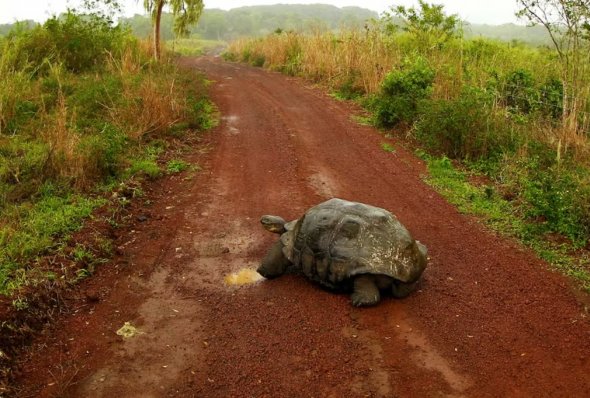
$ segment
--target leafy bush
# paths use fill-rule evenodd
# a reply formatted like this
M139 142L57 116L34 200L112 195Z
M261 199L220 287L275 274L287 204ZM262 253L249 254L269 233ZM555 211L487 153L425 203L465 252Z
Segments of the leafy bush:
M543 154L529 153L527 157L513 163L512 168L504 169L503 173L507 184L513 184L518 198L523 202L524 214L528 219L533 221L539 233L548 233L555 232L567 237L578 246L586 246L590 233L590 192L587 171L564 168L554 161L552 165L548 165L548 159L543 159Z
M92 127L94 120L104 120L108 115L108 109L120 102L123 89L123 83L118 75L108 75L99 77L95 76L83 76L77 80L75 89L67 99L67 104L69 109L75 112L77 125L81 129L88 127Z
M216 109L214 104L206 98L197 99L191 95L188 99L187 119L189 128L207 130L215 126L218 121L215 115Z
M340 99L346 99L350 100L357 99L362 96L363 92L362 88L358 86L357 82L358 74L353 71L337 88L336 92L336 97Z
M120 55L127 44L133 40L129 32L121 27L112 27L108 21L100 17L89 15L80 15L69 12L67 14L47 20L44 25L40 25L29 31L19 31L9 34L7 40L13 47L15 52L14 63L15 69L28 69L38 73L45 73L48 67L46 60L63 64L67 70L78 73L92 69L101 64L109 53L116 57Z
M471 87L465 87L460 97L453 100L440 100L422 101L420 108L420 118L416 124L415 129L416 137L431 150L442 153L454 159L468 159L473 160L498 156L507 151L513 151L516 147L518 136L513 133L510 123L503 115L494 111L490 104L494 98L486 91Z
M503 95L507 107L516 113L529 114L538 109L540 97L540 92L535 86L535 80L532 72L524 69L518 69L508 74L505 82Z
M400 70L395 70L388 73L382 83L380 92L373 100L371 106L374 110L377 124L383 127L392 127L400 123L411 124L415 119L417 115L419 102L424 99L429 97L431 93L435 75L434 71L423 57L418 57L412 61L406 60Z
M29 140L25 140L18 136L15 136L10 138L0 139L0 183L4 183L4 196L0 203L0 209L7 203L4 201L18 201L35 193L38 187L44 179L45 169L49 155L49 148L43 143Z
M255 54L255 55L251 57L251 64L256 67L263 67L265 62L265 56L261 54Z
M95 180L100 180L106 176L116 176L121 168L121 157L127 148L128 138L125 134L112 125L107 123L103 127L99 132L84 136L79 145L79 149L88 159L87 174L85 178L91 177ZM93 170L97 174L93 176L90 174Z
M237 54L233 52L229 51L224 51L226 52L222 53L222 58L227 61L232 62L237 62L239 58Z
M563 105L564 89L563 82L559 79L551 78L540 88L540 97L541 101L540 106L542 113L555 120L560 120L563 113Z

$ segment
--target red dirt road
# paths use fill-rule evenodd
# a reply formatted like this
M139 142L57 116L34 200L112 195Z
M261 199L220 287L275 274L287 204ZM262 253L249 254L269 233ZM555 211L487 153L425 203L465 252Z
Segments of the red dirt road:
M80 289L100 298L99 302L80 300L75 313L38 340L18 379L19 396L54 397L590 397L590 325L586 311L565 279L547 270L547 266L516 244L496 236L457 211L420 180L425 166L399 146L393 155L378 147L384 139L374 128L360 126L351 120L351 106L335 101L301 81L212 58L184 61L188 66L201 69L213 80L212 95L222 114L222 124L211 134L212 150L206 155L193 155L206 168L195 180L169 179L162 182L162 194L149 211L161 215L138 225L122 247L122 253ZM418 292L403 300L385 298L379 306L367 309L352 308L348 296L332 294L295 274L238 288L223 285L225 274L256 265L276 237L263 230L257 219L264 214L275 214L297 219L306 208L331 197L360 201L388 209L428 248L431 259ZM142 332L127 340L114 333L128 320Z

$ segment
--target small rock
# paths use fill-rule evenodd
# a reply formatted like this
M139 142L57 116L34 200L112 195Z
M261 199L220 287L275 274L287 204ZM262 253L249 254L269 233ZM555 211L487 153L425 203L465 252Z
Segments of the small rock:
M100 301L100 298L99 293L95 292L87 292L86 295L86 301L89 303L96 303Z
M140 222L144 222L148 220L148 219L147 215L142 214L137 216L137 220Z

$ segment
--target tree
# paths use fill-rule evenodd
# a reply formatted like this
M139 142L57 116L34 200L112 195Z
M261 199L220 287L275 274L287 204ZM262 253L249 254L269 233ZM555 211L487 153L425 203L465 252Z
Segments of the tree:
M590 31L590 0L517 0L520 9L517 13L518 16L527 20L533 25L540 24L546 28L560 57L564 58L581 47L583 41L589 39L588 34Z
M152 15L154 48L154 56L156 60L159 60L161 52L160 39L160 29L162 14L165 6L168 6L174 18L174 33L178 36L185 36L189 34L189 27L197 22L203 11L203 0L144 0L144 8Z
M528 20L531 25L543 25L549 34L561 61L563 85L564 85L563 112L564 122L569 122L569 127L575 131L579 129L579 120L577 113L586 107L587 97L583 92L588 89L586 79L590 62L590 54L587 49L590 44L590 0L517 0L520 9L516 15L522 18Z
M122 7L119 0L82 0L82 11L91 15L95 15L107 21L112 24L116 15L122 13Z
M445 14L443 5L429 4L422 0L418 0L419 5L418 8L412 7L407 8L403 6L394 6L390 8L390 12L385 12L382 21L385 25L385 31L392 33L398 28L394 17L401 21L401 25L403 30L415 36L419 44L425 46L430 49L440 46L452 38L461 36L460 21L458 15L454 14L449 16Z

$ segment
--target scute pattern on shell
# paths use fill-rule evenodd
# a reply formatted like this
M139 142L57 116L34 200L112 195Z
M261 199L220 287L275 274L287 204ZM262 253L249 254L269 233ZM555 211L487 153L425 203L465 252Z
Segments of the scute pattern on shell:
M336 199L331 199L308 210L303 217L295 222L288 223L286 232L282 235L281 240L285 246L284 253L293 264L301 267L304 273L311 279L333 288L359 274L372 274L385 275L404 282L414 282L420 277L426 265L426 248L413 239L407 230L393 214L383 209L359 203Z

